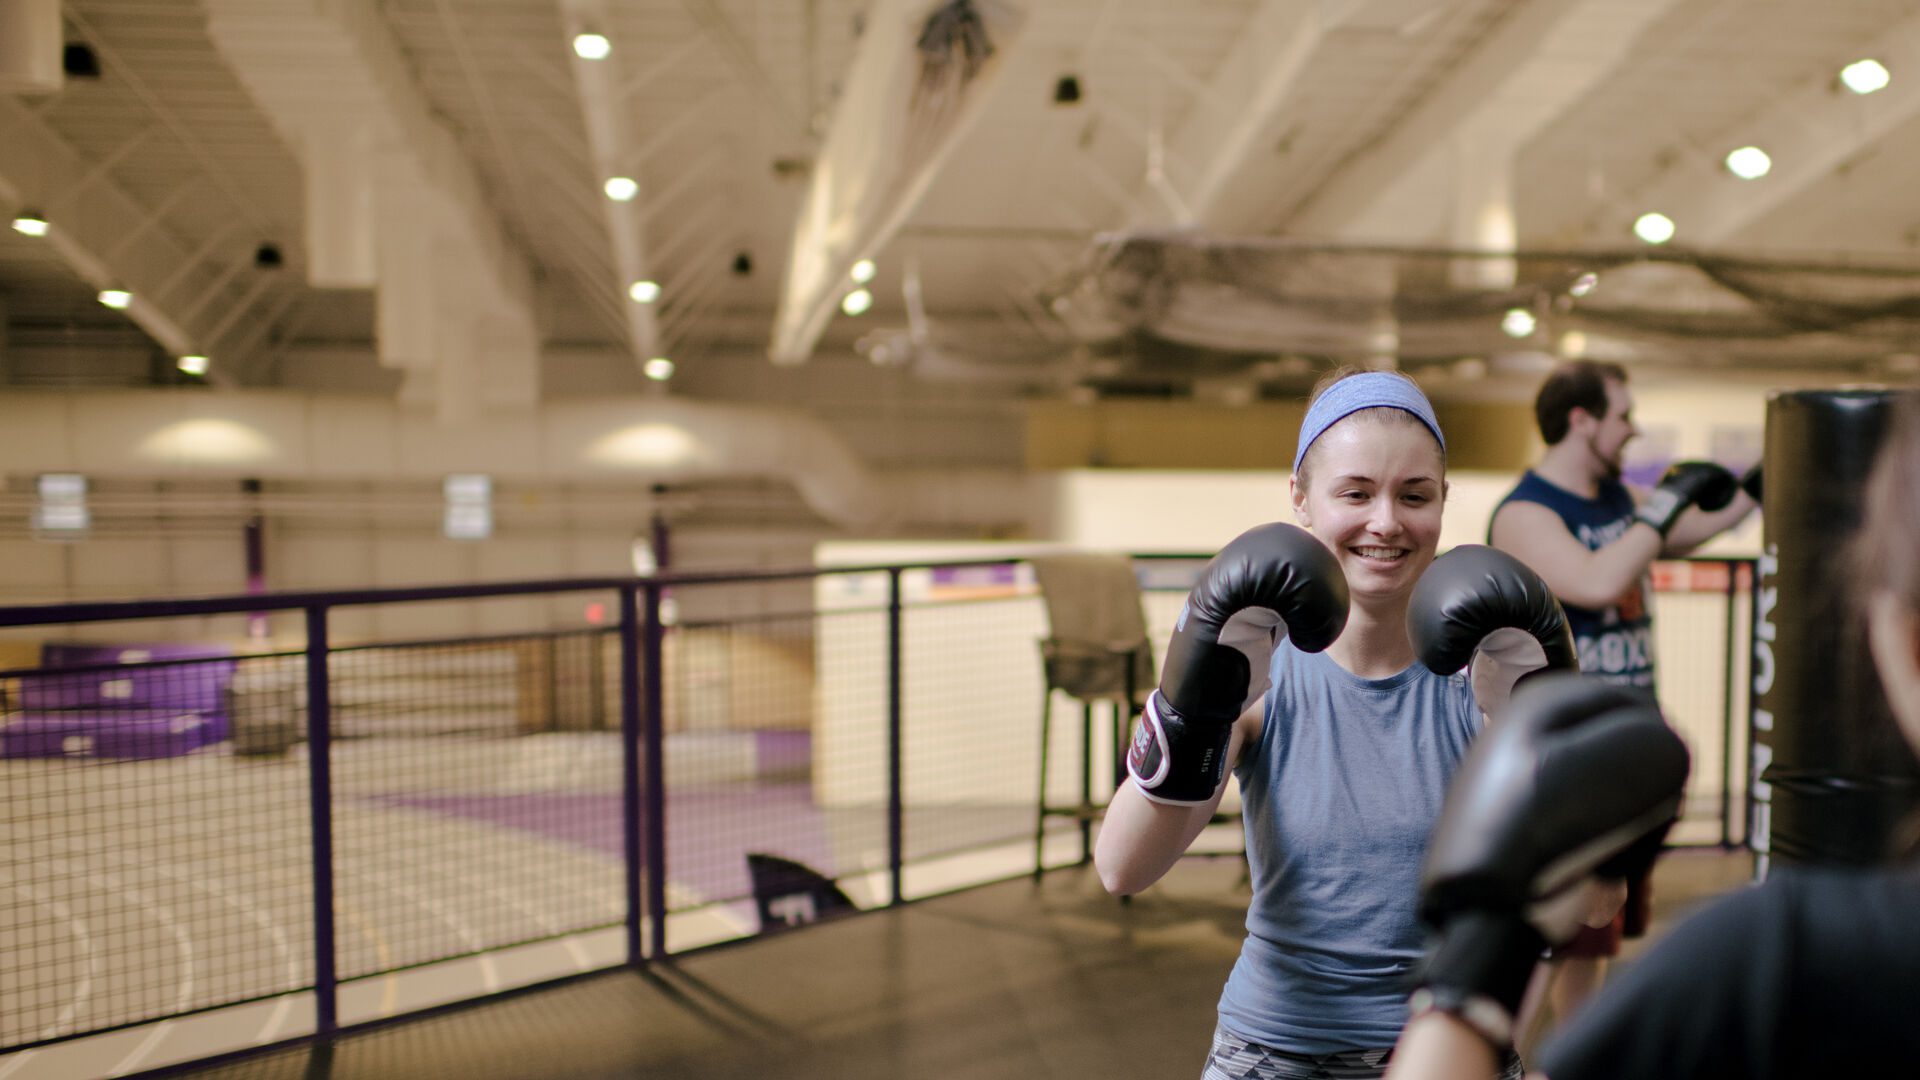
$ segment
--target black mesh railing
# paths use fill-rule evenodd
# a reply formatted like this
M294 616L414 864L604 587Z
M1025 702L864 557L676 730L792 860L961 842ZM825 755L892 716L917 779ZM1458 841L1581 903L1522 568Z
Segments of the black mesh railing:
M1728 847L1745 843L1750 707L1748 689L1752 645L1751 628L1753 560L1696 560L1655 564L1653 571L1657 690L1664 713L1685 740L1693 756L1682 820L1670 836L1670 845Z
M1083 859L1087 832L1039 807L1108 800L1121 729L1054 690L1043 786L1040 739L1048 616L1026 565L1011 561L0 609L0 806L0 1054L212 1012L250 1017L224 1035L240 1044L296 1037L806 922L838 908L876 907ZM1731 844L1743 838L1750 565L1704 561L1663 565L1656 574L1663 701L1696 756L1681 842ZM1198 558L1136 561L1155 664ZM295 638L271 648L210 633L263 610ZM554 611L584 611L586 625L553 628Z
M622 811L620 740L610 717L593 713L591 695L557 682L560 671L589 671L603 631L340 648L330 656L335 903L344 924L336 928L340 979L358 979L621 923L625 915L619 868ZM483 987L490 980L488 965L476 965L475 978Z

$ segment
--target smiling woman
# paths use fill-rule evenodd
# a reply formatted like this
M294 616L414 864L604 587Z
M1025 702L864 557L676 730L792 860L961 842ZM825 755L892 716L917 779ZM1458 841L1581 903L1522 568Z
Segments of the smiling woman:
M1110 804L1095 853L1102 879L1113 892L1135 893L1163 875L1209 821L1226 788L1167 794L1167 775L1214 777L1221 746L1240 786L1252 896L1241 954L1226 985L1204 1077L1237 1080L1311 1076L1376 1077L1407 1016L1406 979L1424 944L1414 908L1420 855L1449 780L1483 724L1483 709L1505 698L1506 686L1492 684L1484 701L1460 666L1503 631L1561 643L1515 663L1516 672L1571 653L1558 606L1530 570L1511 560L1490 569L1487 549L1468 546L1442 560L1444 589L1414 589L1435 561L1447 488L1444 437L1430 404L1413 381L1393 373L1344 371L1323 380L1306 412L1297 446L1291 503L1302 530L1274 523L1250 530L1215 557L1190 596L1128 763L1131 775ZM1244 582L1296 582L1298 589L1248 597ZM1227 700L1244 711L1207 724L1204 705ZM1297 594L1339 598L1314 604L1285 603ZM1424 644L1445 638L1455 645L1438 651ZM1240 671L1255 676L1243 686L1229 677Z

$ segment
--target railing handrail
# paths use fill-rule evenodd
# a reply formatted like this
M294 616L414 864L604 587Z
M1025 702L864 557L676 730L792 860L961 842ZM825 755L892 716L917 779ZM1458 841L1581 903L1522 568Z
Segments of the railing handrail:
M665 571L650 575L563 578L469 584L350 590L282 592L147 600L131 600L0 606L0 628L34 625L68 624L263 612L390 603L478 599L521 595L646 588L653 583L663 587L796 580L832 575L865 574L1017 564L1031 561L1033 554L1008 554L968 559L841 566L818 566L722 571ZM1132 554L1135 560L1190 560L1210 558L1204 553L1183 554L1159 552ZM1751 556L1692 556L1684 559L1662 561L1739 563L1755 561Z
M882 573L898 570L955 568L1028 562L1032 556L1020 555L932 562L686 572L668 571L650 575L563 578L451 585L399 587L376 589L276 592L146 600L102 601L0 606L0 627L131 620L411 602L476 599L522 595L644 588L653 583L664 587L794 580L830 575Z

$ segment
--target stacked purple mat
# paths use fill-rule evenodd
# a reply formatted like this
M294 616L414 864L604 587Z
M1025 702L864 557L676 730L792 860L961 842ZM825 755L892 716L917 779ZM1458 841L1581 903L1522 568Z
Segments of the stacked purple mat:
M223 700L235 666L230 650L212 646L171 644L135 645L48 644L42 650L41 670L19 677L19 710L0 719L0 758L79 757L137 759L176 757L226 738L230 727Z

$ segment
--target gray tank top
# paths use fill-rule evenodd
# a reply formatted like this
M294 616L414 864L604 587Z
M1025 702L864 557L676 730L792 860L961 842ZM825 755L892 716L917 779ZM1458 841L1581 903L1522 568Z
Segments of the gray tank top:
M1410 971L1423 950L1423 933L1416 916L1419 871L1429 833L1438 815L1447 784L1481 725L1480 714L1464 674L1441 678L1419 664L1385 679L1357 678L1324 654L1306 654L1283 642L1275 656L1261 739L1245 750L1238 770L1253 896L1247 919L1248 934L1219 1004L1222 1025L1242 1038L1297 1054L1391 1047L1406 1022Z

